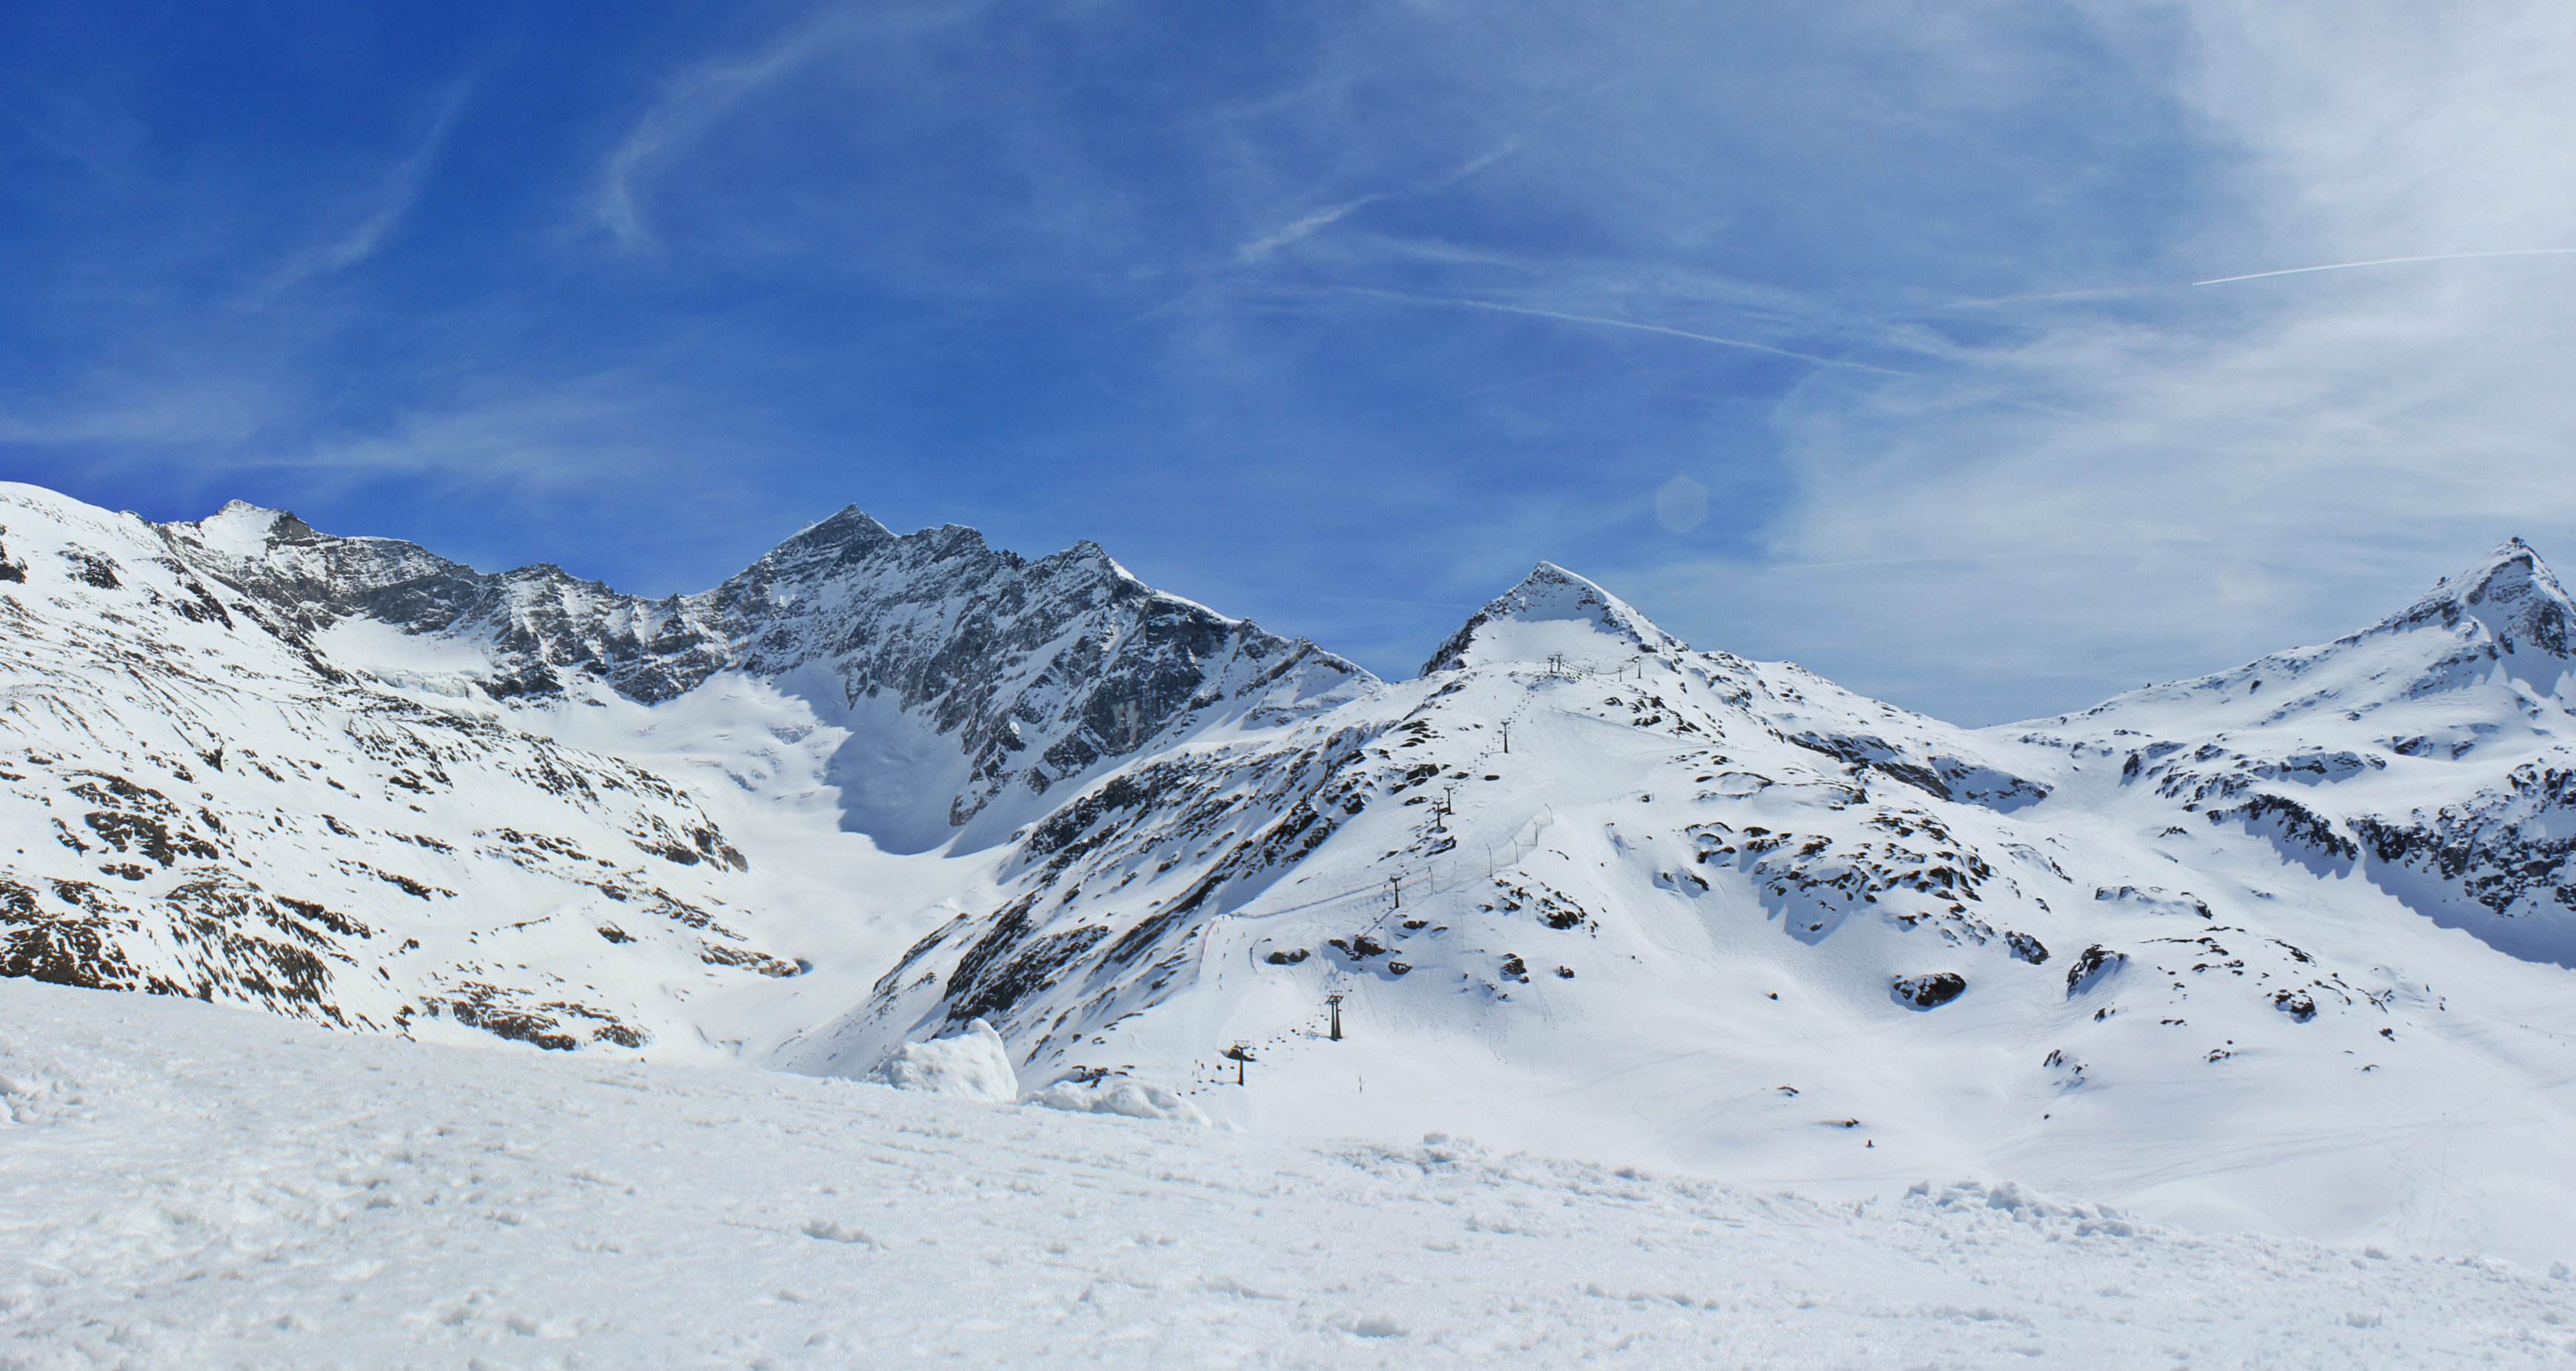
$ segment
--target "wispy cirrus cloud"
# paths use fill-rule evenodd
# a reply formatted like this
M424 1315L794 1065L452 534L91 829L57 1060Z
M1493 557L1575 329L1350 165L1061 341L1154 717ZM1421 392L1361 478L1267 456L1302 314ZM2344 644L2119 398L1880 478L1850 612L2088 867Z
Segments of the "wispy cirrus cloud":
M644 205L652 184L733 111L833 57L865 43L900 47L927 34L968 22L989 8L987 0L916 4L823 4L786 32L749 52L688 62L662 79L657 94L601 163L587 207L588 222L630 248L648 246L654 238Z
M269 480L416 533L441 502L477 507L429 530L475 539L479 506L508 510L534 556L614 505L633 536L595 540L596 564L642 585L669 539L740 543L853 498L893 519L961 520L1028 551L1098 537L1145 576L1400 672L1539 556L1595 573L1694 642L1797 659L1908 704L1974 719L2025 714L2353 626L2506 533L2576 545L2561 467L2576 430L2564 389L2576 122L2553 95L2576 54L2576 14L2517 0L2454 6L2134 0L2082 6L1851 0L1808 6L1269 4L1227 8L794 1L633 15L462 10L372 55L360 25L321 26L347 64L296 61L231 25L136 29L137 59L0 98L1 463L11 474L76 483L104 470L153 491ZM454 74L524 31L507 83ZM46 71L80 72L75 44L40 55Z
M469 76L456 82L438 105L427 132L412 151L384 174L361 218L338 238L300 251L255 288L247 302L251 308L263 308L307 279L340 273L375 256L414 209L453 124L472 93L477 78Z
M846 34L850 25L839 14L832 14L749 57L697 64L669 79L663 91L606 158L587 213L591 222L631 248L651 241L640 198L654 173L666 162L682 153L734 105L814 59Z

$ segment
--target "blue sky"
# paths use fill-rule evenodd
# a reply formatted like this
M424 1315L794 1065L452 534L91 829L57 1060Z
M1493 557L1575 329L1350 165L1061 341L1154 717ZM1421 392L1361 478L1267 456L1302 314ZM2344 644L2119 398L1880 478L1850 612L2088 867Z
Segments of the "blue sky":
M1543 557L1586 572L1699 646L1793 658L1859 689L1968 723L2047 712L2363 625L2512 533L2576 564L2568 292L2576 283L2576 116L2559 92L2576 40L2563 5L1474 3L154 6L19 2L0 22L0 474L159 518L198 518L234 496L291 508L327 530L401 535L488 569L545 559L643 594L706 588L800 526L852 502L901 529L956 521L1032 556L1092 537L1148 580L1403 676L1470 610ZM2195 285L2215 277L2417 255L2449 259Z

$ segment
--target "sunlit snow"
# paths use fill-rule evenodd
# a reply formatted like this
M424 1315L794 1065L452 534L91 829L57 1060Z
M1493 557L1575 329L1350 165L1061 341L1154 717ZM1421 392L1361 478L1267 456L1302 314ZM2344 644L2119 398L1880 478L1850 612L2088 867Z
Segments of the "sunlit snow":
M1301 1144L1170 1122L946 1098L833 1079L405 1044L152 997L112 997L9 980L0 996L0 1365L36 1371L197 1366L802 1367L904 1365L1176 1367L1707 1367L1985 1365L2562 1366L2576 1349L2567 1278L2491 1260L2435 1259L2293 1239L2187 1233L2010 1185L1934 1176L1870 1202L1840 1203L1627 1166L1557 1161L1439 1132L1398 1140Z
M1031 563L954 527L898 536L853 509L814 525L715 592L647 602L542 566L488 576L403 543L326 536L275 510L162 526L17 485L0 488L0 929L14 1118L11 1328L35 1357L318 1364L433 1343L503 1366L661 1346L749 1364L914 1346L970 1359L1255 1364L1848 1359L2099 1364L2319 1349L2362 1365L2565 1354L2544 1272L2576 1252L2576 716L2567 696L2576 605L2519 542L2353 636L2045 719L1968 731L1854 694L1797 667L1690 649L1583 576L1542 563L1398 683L1140 584L1091 544ZM366 1255L415 1230L436 1258Z

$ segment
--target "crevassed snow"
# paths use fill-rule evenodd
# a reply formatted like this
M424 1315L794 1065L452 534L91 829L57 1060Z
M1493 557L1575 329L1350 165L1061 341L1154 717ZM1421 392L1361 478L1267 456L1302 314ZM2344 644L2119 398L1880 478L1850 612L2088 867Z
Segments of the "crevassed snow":
M1417 1143L1298 1142L910 1093L847 1081L437 1046L340 1034L213 1006L0 981L0 1341L0 1364L15 1371L196 1366L546 1368L649 1366L1569 1367L2330 1365L2560 1367L2576 1354L2569 1280L2495 1261L2405 1256L2290 1239L2181 1233L2007 1183L1931 1179L1855 1205L1490 1149L1438 1132Z

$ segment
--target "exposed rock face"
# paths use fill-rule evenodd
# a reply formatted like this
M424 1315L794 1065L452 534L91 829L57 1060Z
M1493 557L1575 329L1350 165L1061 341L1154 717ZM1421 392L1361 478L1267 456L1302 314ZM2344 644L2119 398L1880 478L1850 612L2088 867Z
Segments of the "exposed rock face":
M846 702L882 698L955 743L968 761L967 781L948 802L948 822L964 826L1015 785L1036 796L1109 760L1166 747L1225 719L1260 727L1318 712L1375 690L1376 678L1340 658L1145 586L1089 541L1033 563L989 548L974 530L954 526L898 537L853 508L793 538L702 600L732 645L729 666L772 679L818 669L838 684ZM1015 819L1053 806L1016 808Z

